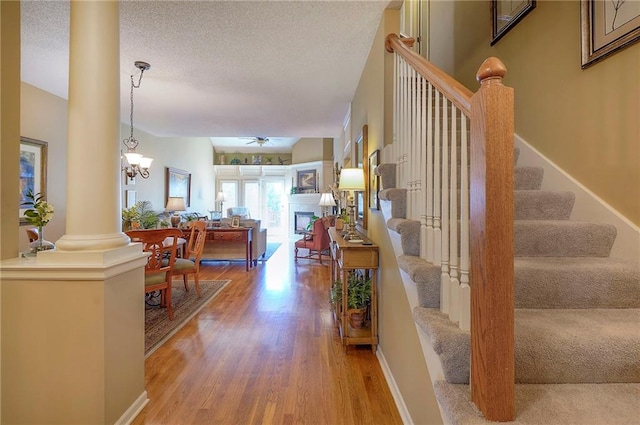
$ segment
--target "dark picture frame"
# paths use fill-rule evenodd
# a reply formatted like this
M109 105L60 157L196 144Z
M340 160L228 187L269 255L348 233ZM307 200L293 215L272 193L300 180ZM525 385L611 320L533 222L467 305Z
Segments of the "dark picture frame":
M380 203L378 198L379 186L379 182L380 176L376 175L375 172L379 163L380 150L376 150L369 155L368 179L369 185L369 208L371 209L380 210Z
M509 31L529 13L536 7L536 0L491 0L492 28L492 35L491 46L495 44Z
M315 168L310 170L297 170L297 186L299 193L315 193L317 190L317 174Z
M584 69L630 45L640 41L640 2L614 2L599 0L581 0L581 50L582 58L581 67Z
M26 195L30 189L35 194L40 193L46 200L47 188L47 166L48 144L47 142L26 137L20 137L19 178L19 219L20 225L28 224L24 215L25 209L22 204L27 201Z
M185 206L190 207L191 178L191 174L189 172L170 167L166 167L165 174L165 205L167 204L169 197L183 197L185 201Z

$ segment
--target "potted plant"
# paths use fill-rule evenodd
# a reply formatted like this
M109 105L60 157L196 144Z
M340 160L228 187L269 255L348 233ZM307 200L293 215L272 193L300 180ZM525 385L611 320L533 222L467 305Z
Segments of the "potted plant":
M330 290L330 300L334 314L334 318L338 318L341 317L342 309L342 282L340 279L333 281Z
M266 157L266 165L272 165L272 163L273 157Z
M363 326L366 316L367 309L371 302L372 293L371 280L363 271L354 271L350 273L347 284L347 306L350 325L356 329L360 328Z

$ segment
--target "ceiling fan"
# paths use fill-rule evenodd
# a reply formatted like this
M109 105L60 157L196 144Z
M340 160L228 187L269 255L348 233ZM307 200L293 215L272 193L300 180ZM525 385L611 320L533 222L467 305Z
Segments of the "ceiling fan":
M261 147L265 144L271 141L270 140L268 137L252 137L250 138L243 138L246 139L252 139L252 141L246 143L246 144L250 144L255 143Z

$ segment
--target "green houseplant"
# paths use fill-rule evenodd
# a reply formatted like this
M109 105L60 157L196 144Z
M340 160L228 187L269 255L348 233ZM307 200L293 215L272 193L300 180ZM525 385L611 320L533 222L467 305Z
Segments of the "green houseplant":
M350 273L347 284L347 304L350 324L354 328L361 328L363 325L365 320L367 309L371 301L371 280L367 275L360 271L354 271Z
M157 227L159 220L157 214L153 211L151 201L139 201L129 208L122 209L122 221L123 231L127 231L136 228L149 229Z

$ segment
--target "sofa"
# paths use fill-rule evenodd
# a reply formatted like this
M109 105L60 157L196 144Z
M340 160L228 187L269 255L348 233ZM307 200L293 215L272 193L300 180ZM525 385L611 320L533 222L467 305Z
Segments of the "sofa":
M227 242L223 243L206 241L202 256L202 260L228 260L245 259L245 246L243 243ZM240 227L252 227L252 256L255 266L260 257L264 258L266 252L267 238L267 229L261 227L261 220L251 219L240 219ZM217 225L221 227L231 227L231 218L222 218Z

